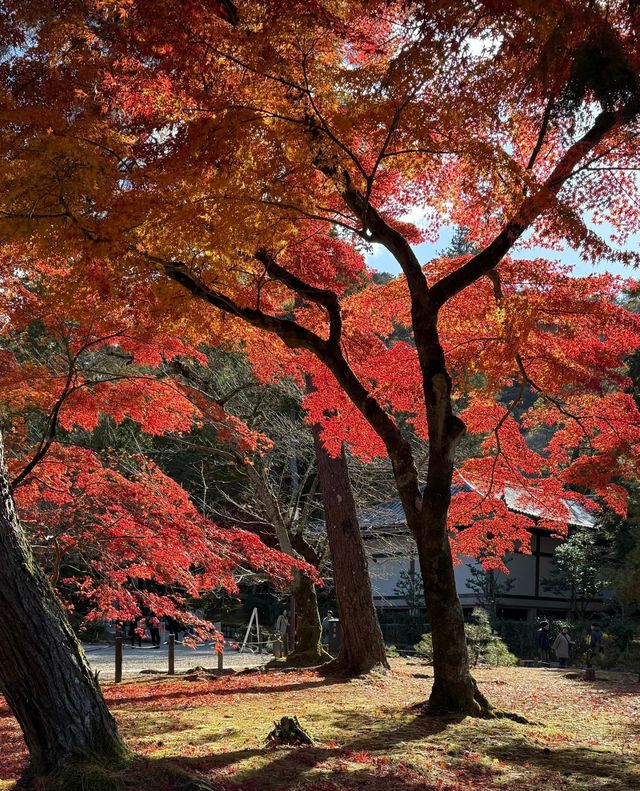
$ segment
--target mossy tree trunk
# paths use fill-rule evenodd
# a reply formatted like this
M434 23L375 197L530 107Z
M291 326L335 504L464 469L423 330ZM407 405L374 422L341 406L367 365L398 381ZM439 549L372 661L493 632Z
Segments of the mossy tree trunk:
M323 651L320 643L321 635L321 625L318 607L316 587L309 578L296 571L291 589L296 608L296 644L288 659L290 664L316 665L329 660L328 655ZM298 556L314 566L319 566L319 557L309 542L305 540L302 530L294 530L281 513L278 502L260 472L250 464L246 469L247 476L270 522L274 528L280 551L294 557Z
M297 573L291 590L295 601L296 641L294 650L290 656L290 662L311 665L329 661L330 657L321 646L321 623L319 611L316 585L307 576ZM320 558L310 543L306 541L301 531L291 532L292 547L298 555L311 564L318 567L320 563Z
M2 560L0 575L0 670L0 689L22 730L30 755L30 763L24 779L48 774L61 768L73 757L88 751L113 758L122 757L124 748L95 678L62 608L45 576L35 562L28 542L17 517L7 477L2 440L0 436L0 556Z

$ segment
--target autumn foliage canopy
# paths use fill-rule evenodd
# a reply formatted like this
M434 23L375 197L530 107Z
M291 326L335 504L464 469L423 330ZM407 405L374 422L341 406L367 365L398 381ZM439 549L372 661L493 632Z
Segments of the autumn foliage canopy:
M47 331L58 323L86 335L66 342L72 356L82 342L115 348L146 370L186 356L197 366L202 344L241 345L261 379L311 374L314 388L305 401L310 421L322 423L326 445L336 453L343 442L361 458L389 454L408 518L422 512L424 478L434 491L450 483L435 460L455 451L461 424L478 440L453 460L455 497L448 516L456 550L497 564L506 551L525 544L532 517L508 511L502 498L507 488L517 492L524 512L539 511L551 530L567 531L567 495L589 508L625 509L624 481L637 475L640 452L640 415L627 387L624 356L640 346L640 323L620 302L625 284L608 275L574 278L567 268L544 259L507 256L513 247L571 248L582 260L637 264L637 254L623 247L638 224L639 19L636 4L619 0L606 6L561 0L545 3L457 2L162 2L89 0L42 4L15 0L6 3L1 25L14 56L0 63L5 105L0 149L9 166L3 176L0 227L9 240L3 272L28 313L33 281L42 281L47 303ZM181 431L203 412L180 384L169 387L146 373L137 380L85 386L60 421L91 429L101 409L119 421L126 415L150 432ZM411 245L436 238L443 223L465 227L477 253L419 262ZM404 272L385 286L372 283L363 255L372 243L385 244ZM101 473L94 458L80 465L67 459L60 470L62 492ZM55 388L21 389L14 397L15 410L51 409ZM148 492L159 485L160 472L145 463L127 485L112 472L103 476L106 487L135 485ZM8 394L32 364L6 357L2 385ZM417 469L410 445L416 437L430 441L429 470ZM169 486L170 509L183 518L189 503ZM24 506L29 509L39 487L32 481ZM442 442L444 424L454 439Z

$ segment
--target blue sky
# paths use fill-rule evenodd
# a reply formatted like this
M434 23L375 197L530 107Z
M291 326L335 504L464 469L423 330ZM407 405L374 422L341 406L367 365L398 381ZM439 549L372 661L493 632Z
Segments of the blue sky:
M573 266L575 276L586 276L590 274L607 272L625 277L640 278L640 271L632 269L621 264L603 261L595 266L591 264L580 260L579 254L571 250L560 252L543 248L521 249L513 252L513 258L547 258L560 261L564 264ZM414 247L419 260L423 264L436 257L449 245L454 231L454 227L445 227L441 229L439 241L435 243L423 243ZM400 273L400 268L388 251L380 245L374 245L374 252L368 256L368 264L377 271L386 272L396 275ZM636 233L628 241L627 248L637 250L640 246L640 233Z

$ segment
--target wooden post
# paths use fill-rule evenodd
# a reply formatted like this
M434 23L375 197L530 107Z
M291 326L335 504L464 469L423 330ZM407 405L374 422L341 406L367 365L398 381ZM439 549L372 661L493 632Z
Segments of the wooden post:
M217 652L217 670L218 674L222 675L224 668L224 649Z
M123 652L123 637L115 637L115 683L120 683L122 680Z
M175 636L173 633L169 635L168 642L168 675L175 675Z

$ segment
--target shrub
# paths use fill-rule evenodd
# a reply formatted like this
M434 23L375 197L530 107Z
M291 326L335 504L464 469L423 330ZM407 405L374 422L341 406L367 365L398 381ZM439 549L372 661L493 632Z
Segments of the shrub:
M465 625L465 632L471 665L484 664L498 666L512 666L517 664L517 659L509 650L504 642L497 633L493 631L489 622L489 617L486 611L480 608L475 608L472 613L471 621ZM416 654L431 664L433 660L433 648L431 634L423 634L420 641L415 647Z
M527 659L536 658L538 654L537 635L538 623L533 624L528 621L519 621L502 619L497 621L495 629L508 648L510 652L523 659Z
M605 635L602 644L602 651L593 658L593 664L604 669L616 669L634 672L640 672L640 639L634 639L630 640L623 646L615 636Z
M413 647L417 655L425 659L427 663L432 664L433 660L433 649L431 632L422 635L420 642Z

